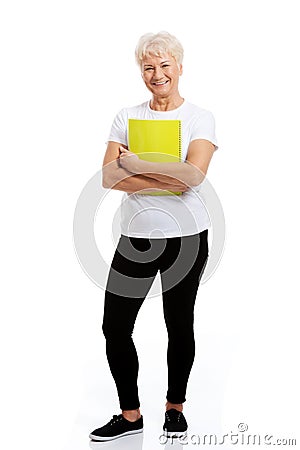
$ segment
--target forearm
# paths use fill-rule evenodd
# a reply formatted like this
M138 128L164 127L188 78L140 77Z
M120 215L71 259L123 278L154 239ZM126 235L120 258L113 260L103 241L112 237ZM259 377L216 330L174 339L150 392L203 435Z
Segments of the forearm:
M195 186L201 183L204 177L205 176L201 177L201 171L193 165L187 162L176 162L164 163L152 162L141 160L139 162L139 169L137 173L157 180L163 182L172 182L177 180L189 186Z
M154 178L150 177L140 174L134 174L123 168L118 166L117 161L112 164L110 162L110 172L105 174L105 168L103 168L103 187L108 189L112 189L124 191L130 193L136 192L142 190L148 189L149 191L153 191L157 189L169 190L174 191L184 192L188 189L186 185L179 181L175 180L171 180L170 177L164 177L169 179L167 180L161 181Z
M169 176L171 175L166 175L158 173L153 172L145 172L147 173L143 173L143 176L150 178L159 182L166 183L173 183L177 184L180 183L187 186L187 183L183 183L185 182L179 180L174 177Z

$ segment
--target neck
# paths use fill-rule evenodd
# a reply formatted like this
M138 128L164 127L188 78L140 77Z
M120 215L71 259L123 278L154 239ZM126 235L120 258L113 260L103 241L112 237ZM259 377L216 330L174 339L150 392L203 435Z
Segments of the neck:
M178 93L178 94L174 96L173 94L171 97L159 97L153 96L153 97L150 103L150 108L154 110L161 111L167 111L176 109L180 106L181 106L184 101L184 100Z

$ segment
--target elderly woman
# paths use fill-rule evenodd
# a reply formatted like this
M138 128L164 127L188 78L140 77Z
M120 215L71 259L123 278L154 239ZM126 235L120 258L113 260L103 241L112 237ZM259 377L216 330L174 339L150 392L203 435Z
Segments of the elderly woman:
M123 109L117 114L113 122L103 163L103 184L105 188L125 191L121 206L121 235L112 261L106 286L103 325L108 363L117 388L121 414L116 414L108 423L92 432L90 438L98 441L115 439L121 436L143 432L143 416L141 415L137 381L139 363L132 336L135 320L158 271L161 277L163 308L168 337L167 363L168 369L168 387L166 395L166 408L163 429L166 436L181 436L186 434L187 423L182 411L186 396L187 385L195 354L194 327L194 306L200 280L208 259L208 230L210 222L206 209L197 193L207 172L210 161L217 146L213 114L187 101L179 94L178 85L182 70L183 49L178 40L167 32L155 34L150 33L141 37L136 48L136 59L146 86L152 94L151 100L137 106ZM141 158L129 149L128 128L129 119L181 121L181 160L166 162L149 161ZM163 191L170 195L152 195Z

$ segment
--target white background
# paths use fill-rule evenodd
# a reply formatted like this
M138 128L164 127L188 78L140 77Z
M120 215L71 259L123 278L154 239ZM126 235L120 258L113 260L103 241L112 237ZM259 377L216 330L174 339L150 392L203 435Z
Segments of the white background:
M107 135L114 116L122 107L137 104L149 98L134 60L134 48L141 34L166 30L176 35L185 47L184 72L181 81L181 96L214 113L219 149L213 157L208 175L223 205L226 221L226 245L224 255L214 276L200 288L195 311L196 358L191 377L185 410L194 433L236 431L240 422L248 423L250 433L272 434L279 438L296 437L299 415L299 348L299 197L298 173L299 135L299 22L296 1L215 1L139 1L3 1L0 12L1 54L1 255L2 259L1 304L1 432L2 448L84 449L90 445L86 434L119 412L115 390L106 361L104 339L101 330L104 291L91 282L78 263L73 245L72 224L76 202L85 184L101 167ZM140 359L140 378L143 415L156 432L161 430L165 399L166 375L165 360L166 338L160 297L146 300L136 325L135 337ZM95 222L95 234L100 238L106 232L105 256L111 258L113 250L110 216L100 211ZM117 208L121 193L113 192L111 205ZM143 449L162 448L159 444L148 447L145 440Z

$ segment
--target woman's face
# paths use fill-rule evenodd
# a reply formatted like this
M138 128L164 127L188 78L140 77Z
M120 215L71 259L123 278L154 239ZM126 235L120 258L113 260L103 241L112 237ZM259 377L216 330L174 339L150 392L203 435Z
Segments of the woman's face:
M150 90L154 96L163 97L169 97L174 94L178 94L178 89L179 77L182 73L182 64L179 67L174 57L167 53L160 56L151 55L143 57L142 66L142 76L146 86Z

